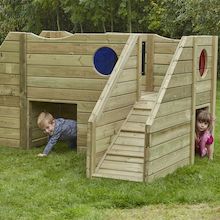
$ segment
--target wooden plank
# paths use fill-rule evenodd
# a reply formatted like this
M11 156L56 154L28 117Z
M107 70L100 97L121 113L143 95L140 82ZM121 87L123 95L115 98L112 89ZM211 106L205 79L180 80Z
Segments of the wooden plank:
M164 156L158 159L151 161L147 163L147 166L149 166L148 171L148 175L154 174L155 173L178 162L179 161L183 160L188 158L189 160L189 146L187 146L185 147L180 149Z
M197 82L196 85L196 93L200 93L205 92L211 90L211 83L212 85L211 80L205 80L203 81Z
M132 155L132 152L141 152L143 153L144 152L144 148L143 144L142 146L136 146L135 143L132 147L132 145L126 145L122 143L119 141L119 143L115 143L111 149L112 150L122 151L126 151L128 152L129 150Z
M20 136L20 131L19 129L11 128L4 128L0 127L0 138L10 139L14 139L19 140Z
M1 52L0 55L0 62L3 63L19 63L19 53L15 52Z
M87 112L83 113L85 112L78 112L77 117L77 121L80 123L88 123L88 120L91 114L92 113Z
M118 109L112 110L113 111L104 112L100 118L97 122L97 125L100 126L111 123L116 121L125 120L132 107L131 106L127 106L129 107L126 107Z
M108 178L115 179L119 179L133 181L141 182L142 180L142 173L137 173L122 171L113 170L105 169L101 169L97 172L99 173L97 173L92 176L97 177Z
M132 93L136 92L137 87L136 86L136 81L129 81L127 82L117 83L117 85L116 85L114 90L113 90L111 95L110 97L118 96L120 95Z
M197 93L196 96L196 106L202 105L203 104L210 103L211 97L211 90L209 91L204 92L200 93Z
M126 137L120 136L116 139L115 144L119 145L134 146L139 146L143 147L144 145L144 138L128 137Z
M184 48L179 58L179 60L192 60L193 59L192 54L193 49L191 48Z
M174 74L190 73L192 72L192 62L193 64L192 60L179 60L176 65L174 72Z
M173 100L181 99L182 98L191 97L191 85L187 85L185 86L170 88L169 87L166 91L166 93L164 97L162 102L167 102Z
M143 164L143 159L141 158L127 157L119 156L107 155L106 158L106 160L111 161L116 161L135 163Z
M192 73L187 73L183 74L173 75L171 81L170 79L169 88L181 86L192 84ZM163 76L154 76L154 85L159 87L159 85L160 87L164 78Z
M174 54L174 53L176 50L178 43L179 42L168 43L170 42L166 43L157 43L157 41L154 45L155 51L155 53L160 54Z
M175 127L171 127L167 129L157 132L151 134L151 147L155 146L162 143L166 142L175 138L183 136L191 132L191 130L190 123L184 123L186 124L182 124Z
M168 69L169 65L167 64L154 64L153 67L154 77L156 75L157 76L158 75L165 76L166 73Z
M132 113L129 117L127 121L130 122L135 122L146 123L148 117L141 115L136 115Z
M44 65L27 65L27 72L28 76L48 77L58 77L69 78L73 77L74 78L97 79L103 79L104 77L97 73L96 72L93 68L93 67L73 66L64 66ZM106 79L109 77L105 77Z
M20 74L20 71L19 73L20 69L19 64L13 63L0 63L0 73L7 74Z
M126 43L127 40L130 35L131 34L123 33L119 33L115 34L111 33L104 33L106 34L100 33L93 33L89 34L79 33L73 34L69 36L62 38L53 38L55 39L39 37L36 35L31 33L27 33L27 36L28 42L50 42L50 41L58 43L61 42L84 42L85 44L92 43Z
M144 153L142 152L137 151L123 150L117 150L111 149L108 153L108 155L116 155L120 156L133 157L138 157L142 158L144 157Z
M28 97L28 98L45 99L54 99L63 100L82 101L97 101L100 95L100 91L85 90L81 90L63 89L54 89L50 88L46 89L40 88L28 87L28 93L27 91ZM1 86L0 88L0 94L1 92Z
M122 171L137 172L142 173L143 171L143 166L140 164L124 162L113 161L109 161L105 160L102 165L101 168L104 169L118 170Z
M171 60L172 60L173 54L154 54L154 64L168 64L166 65L170 64Z
M134 56L130 56L127 61L124 67L124 69L133 69L131 68L136 69L137 65L137 56ZM135 52L133 52L134 50L134 48L131 52L131 55ZM121 56L123 57L122 54Z
M83 101L77 101L77 108L78 112L87 112L91 113L96 103L95 101L93 102L87 101L89 102Z
M155 43L177 43L181 40L177 39L174 39L168 38L161 36L160 36L156 34L154 34L155 39Z
M103 152L104 155L104 153L108 148L110 144L111 140L111 137L109 136L103 139L99 139L101 140L96 141L96 155L101 152Z
M117 121L113 123L108 124L103 126L97 127L96 132L96 140L98 140L108 136L111 136L117 133L122 125L124 121L125 120L120 120L122 121Z
M17 148L20 147L20 141L18 140L6 138L0 138L0 146L15 147Z
M190 133L183 135L163 143L149 148L149 161L152 161L158 158L165 156L165 155L178 150L187 146L190 146Z
M18 86L14 85L0 85L0 96L18 96L20 95L19 88Z
M143 133L145 132L145 123L141 123L127 122L124 126L123 124L122 131L134 132L138 132Z
M0 84L5 85L19 85L20 77L19 75L11 74L1 74L0 72Z
M0 95L0 106L16 107L19 107L20 105L20 100L18 96L14 96Z
M196 45L200 45L205 46L203 45L209 46L207 45L212 45L212 36L206 36L208 35L204 36L195 36Z
M10 41L4 40L6 41L3 41L0 47L0 51L3 52L3 51L6 52L19 52L19 41Z
M127 132L121 131L119 135L119 137L124 137L133 138L137 138L144 139L145 137L145 135L141 133L129 132Z
M108 43L110 44L105 43L105 44L102 43L88 44L77 42L68 42L56 43L52 41L48 42L29 42L27 45L27 53L30 54L64 54L69 55L67 54L73 55L71 54L78 55L89 55L89 54L93 55L99 48L104 47L109 47L115 51L118 56L120 56L120 54L124 46L124 44L116 44Z
M103 90L104 86L105 86L107 79L93 79L73 78L64 78L58 77L60 78L50 77L33 77L29 76L27 80L27 85L30 87L49 88L62 89L60 88L66 89L91 90Z
M27 57L27 64L44 65L54 65L75 66L93 66L93 56L91 55L67 55L49 54L28 54ZM1 58L0 60L1 62Z
M136 98L136 93L128 93L130 94L126 94L122 95L109 98L109 102L106 104L105 111L107 111L119 108L123 108L123 107L132 105L135 102Z
M124 82L129 81L136 80L136 69L134 68L130 69L126 69L122 70L122 73L120 75L118 83L119 82Z
M187 97L189 98L185 98L172 101L164 103L161 104L157 114L157 117L166 116L164 115L172 114L176 112L178 112L186 110L191 108L192 102L191 97Z
M168 174L172 173L178 168L185 166L189 164L189 159L187 158L188 159L184 159L180 161L178 161L178 162L155 173L148 176L147 178L147 182L151 182L155 180L156 179L163 177L164 177Z
M17 118L4 117L0 117L0 126L3 128L20 128L20 124L19 117Z
M191 109L189 110L187 110L175 113L170 115L159 117L158 117L155 119L153 124L150 129L151 132L159 131L167 128L175 126L189 122L190 122L191 118Z
M20 114L20 108L18 107L0 106L0 116L3 117L18 118L19 118Z

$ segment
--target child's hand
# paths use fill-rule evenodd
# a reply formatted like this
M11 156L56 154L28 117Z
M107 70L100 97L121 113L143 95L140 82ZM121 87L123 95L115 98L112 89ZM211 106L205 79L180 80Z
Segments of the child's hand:
M47 155L43 153L40 153L36 156L41 157L46 157Z

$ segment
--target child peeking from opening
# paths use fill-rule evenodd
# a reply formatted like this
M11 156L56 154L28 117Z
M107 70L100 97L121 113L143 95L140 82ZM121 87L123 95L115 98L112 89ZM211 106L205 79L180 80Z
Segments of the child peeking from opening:
M77 128L76 121L67 119L59 118L55 119L51 113L47 112L41 112L39 116L38 115L37 123L38 127L46 134L48 135L48 142L43 152L43 153L38 154L39 157L42 157L47 156L57 142L59 140L66 141L70 148L74 148L76 147L77 133Z
M210 113L206 110L203 110L198 113L196 120L195 139L195 149L196 151L201 157L208 156L208 158L212 160L213 158L212 146L211 146L214 140L211 131L212 131L212 127L213 119Z

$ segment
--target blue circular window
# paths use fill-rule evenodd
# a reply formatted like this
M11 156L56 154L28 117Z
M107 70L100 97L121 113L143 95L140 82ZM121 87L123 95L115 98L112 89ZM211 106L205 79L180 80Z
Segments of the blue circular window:
M108 47L103 47L101 48L100 48L96 51L93 59L94 65L97 71L102 74L105 75L110 75L117 61L117 55L114 50Z

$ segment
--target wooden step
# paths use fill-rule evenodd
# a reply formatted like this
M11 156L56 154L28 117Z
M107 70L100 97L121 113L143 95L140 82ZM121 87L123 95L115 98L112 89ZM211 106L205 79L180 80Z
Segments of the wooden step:
M142 100L155 101L157 97L157 94L159 93L155 92L141 92L141 95L140 100Z
M154 105L155 102L151 101L139 101L134 105L134 109L145 110L152 109Z
M127 145L114 144L112 148L112 150L125 151L140 152L144 153L144 147L142 146L135 146L129 145L125 146Z
M122 127L122 129L120 129L124 132L125 131L130 132L145 133L145 123L140 123L130 122L126 122Z
M144 152L137 151L123 150L117 150L111 149L108 153L108 155L123 156L131 157L144 158Z
M125 137L118 135L120 136L116 139L115 144L123 145L132 146L139 146L143 147L144 145L144 138L130 137Z
M99 172L94 174L91 176L96 177L109 178L113 179L126 180L131 181L142 182L143 180L143 173L137 173L133 172L121 171L105 169L101 169L98 171Z

